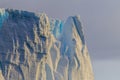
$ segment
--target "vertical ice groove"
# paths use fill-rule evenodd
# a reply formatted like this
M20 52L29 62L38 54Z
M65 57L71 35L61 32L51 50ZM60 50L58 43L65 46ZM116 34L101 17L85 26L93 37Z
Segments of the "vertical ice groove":
M77 31L82 41L83 45L85 45L85 41L83 31L82 26L80 20L80 16L75 16L73 17L72 17Z
M80 16L76 16L72 17L77 31L81 39L82 43L82 47L81 52L83 53L85 46L85 41L83 31L82 26L80 20Z

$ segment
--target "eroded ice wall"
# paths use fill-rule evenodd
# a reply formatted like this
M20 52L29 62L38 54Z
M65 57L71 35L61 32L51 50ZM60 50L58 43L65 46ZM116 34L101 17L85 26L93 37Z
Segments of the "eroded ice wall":
M9 9L0 9L0 79L5 80L94 80L92 68L89 56L85 42L83 31L79 16L72 16L70 17L65 21L49 18L48 18L46 14L42 13L35 13L24 11L15 10Z

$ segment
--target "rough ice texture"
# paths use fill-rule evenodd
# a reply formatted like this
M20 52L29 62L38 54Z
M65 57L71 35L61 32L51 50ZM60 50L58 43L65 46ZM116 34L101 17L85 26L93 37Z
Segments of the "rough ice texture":
M30 12L8 9L0 9L0 80L94 80L93 73L89 56L85 42L85 41L79 16L74 16L70 17L65 21L58 20L50 18L47 17L45 13L38 14Z

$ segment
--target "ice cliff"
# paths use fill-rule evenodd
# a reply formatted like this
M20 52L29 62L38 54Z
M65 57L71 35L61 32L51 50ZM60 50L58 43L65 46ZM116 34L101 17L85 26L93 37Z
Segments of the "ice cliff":
M0 80L94 80L90 59L86 45L79 16L72 16L70 17L65 21L49 18L48 18L46 14L42 13L35 13L24 11L15 10L9 9L0 9Z

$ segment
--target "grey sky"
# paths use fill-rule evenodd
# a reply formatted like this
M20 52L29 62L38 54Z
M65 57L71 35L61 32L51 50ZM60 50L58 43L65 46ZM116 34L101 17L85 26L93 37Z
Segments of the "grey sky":
M90 53L91 58L93 62L93 65L96 79L94 80L119 80L120 78L118 75L119 73L120 75L119 66L120 68L120 63L117 62L120 62L120 0L0 0L0 7L3 8L10 8L26 10L37 12L45 12L49 16L55 18L59 18L63 20L72 15L80 15L84 28L87 45ZM103 72L103 73L101 72L102 70ZM111 70L114 69L116 70ZM112 72L114 73L109 73Z

